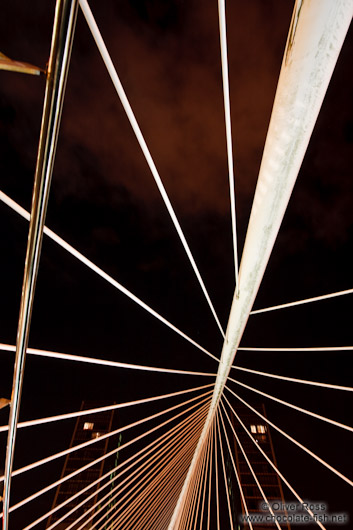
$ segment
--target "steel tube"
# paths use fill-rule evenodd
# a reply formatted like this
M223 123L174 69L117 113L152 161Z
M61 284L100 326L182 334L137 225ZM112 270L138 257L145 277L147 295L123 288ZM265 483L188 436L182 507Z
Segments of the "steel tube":
M35 288L42 242L43 232L59 129L68 70L70 59L78 5L77 0L57 0L48 69L46 75L46 86L33 190L31 214L28 238L19 316L16 343L16 352L9 418L9 427L5 465L3 503L3 530L8 530L9 520L9 506L11 481L17 426L23 381L26 352L28 343Z

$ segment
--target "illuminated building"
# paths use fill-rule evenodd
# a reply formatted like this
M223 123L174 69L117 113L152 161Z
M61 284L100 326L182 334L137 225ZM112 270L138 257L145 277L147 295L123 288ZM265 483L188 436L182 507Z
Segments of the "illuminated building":
M76 446L92 439L98 438L111 431L114 412L113 410L78 417L76 423L71 442L70 447ZM52 508L56 507L81 490L102 476L105 461L104 459L59 485L56 492ZM68 454L65 461L62 472L62 477L68 475L91 462L106 454L108 445L109 438L105 438L82 449ZM49 517L46 528L61 518L63 514L68 512L83 500L92 494L99 486L99 482L95 487L90 489L78 498L70 502ZM97 502L97 494L55 527L58 530L62 530L78 519L84 513ZM80 410L96 408L101 405L94 402L83 401ZM85 530L91 528L91 524L89 522L84 528ZM78 528L82 523L82 519L73 529Z
M279 509L278 505L285 502L280 479L276 472L261 453L232 413L232 422L240 442L267 499L273 508L274 515L279 517L288 516L287 512ZM271 517L270 511L263 509L264 500L258 486L241 449L234 436L235 460L236 466L243 492L249 515L253 517L257 515ZM234 409L259 446L277 468L277 464L269 428L265 422L245 405L240 404ZM232 482L231 488L233 500L234 519L237 524L236 528L249 528L248 524L242 524L240 518L246 516L245 508L240 496L238 486ZM252 518L253 530L272 530L277 528L275 524L268 521L264 524L258 523ZM252 406L266 417L264 405L258 405ZM290 530L290 524L279 521L281 528Z

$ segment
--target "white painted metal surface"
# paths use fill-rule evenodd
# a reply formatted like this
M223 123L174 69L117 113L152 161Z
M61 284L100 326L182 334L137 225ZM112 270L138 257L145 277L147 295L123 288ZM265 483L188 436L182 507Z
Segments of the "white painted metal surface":
M185 498L211 425L250 312L265 270L305 153L334 68L353 15L353 0L324 0L320 1L298 0L295 5L282 65L279 81L252 208L239 274L239 297L234 296L210 409L197 447L169 526L169 530L178 528Z

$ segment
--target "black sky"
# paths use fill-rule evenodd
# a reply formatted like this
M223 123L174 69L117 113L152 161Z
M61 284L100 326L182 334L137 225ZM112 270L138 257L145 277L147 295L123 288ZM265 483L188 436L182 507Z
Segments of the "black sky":
M222 340L194 276L81 13L79 14L47 218L48 226L215 355L220 355ZM127 2L92 2L92 8L125 89L222 322L225 327L234 289L217 12L216 2L131 1ZM353 34L349 31L255 305L261 307L351 288L352 244L353 81L351 65ZM52 243L44 239L30 338L31 347L135 363L215 371L214 362L156 321ZM292 10L293 2L253 1L228 3L227 13L231 99L240 250L243 243ZM20 418L25 419L79 409L82 398L122 402L198 384L199 380L86 368L62 362L28 358ZM0 71L0 167L1 189L26 208L30 206L45 80ZM251 318L242 343L248 346L340 346L352 344L351 299L344 297L331 301ZM0 22L0 50L11 57L44 66L48 57L54 5L37 1L25 4L15 1L5 7ZM1 343L15 343L27 232L27 224L1 203ZM330 511L350 511L352 493L349 487L274 434L279 466L305 498L326 501ZM351 386L351 352L323 354L237 354L239 364L296 377ZM348 476L353 477L350 434L268 402L268 416ZM352 400L345 394L263 381L243 375L239 379L302 406L352 425ZM43 435L42 441L31 433L31 453L26 440L19 437L15 467L68 446L72 425ZM1 396L11 395L12 354L2 353ZM33 485L15 485L14 498L33 490ZM53 479L42 472L43 484ZM2 411L2 423L6 423L6 411ZM245 390L241 395L255 399Z

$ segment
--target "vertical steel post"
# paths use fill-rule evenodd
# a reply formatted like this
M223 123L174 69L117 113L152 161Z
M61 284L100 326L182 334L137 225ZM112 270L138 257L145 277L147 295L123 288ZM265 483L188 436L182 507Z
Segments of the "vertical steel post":
M60 122L76 19L78 6L78 0L57 0L47 77L39 143L32 199L32 205L25 264L16 343L16 353L10 409L4 480L3 507L3 530L8 530L9 520L9 509L11 478L13 463L14 451L26 356L35 288L43 235L43 230L45 219Z

